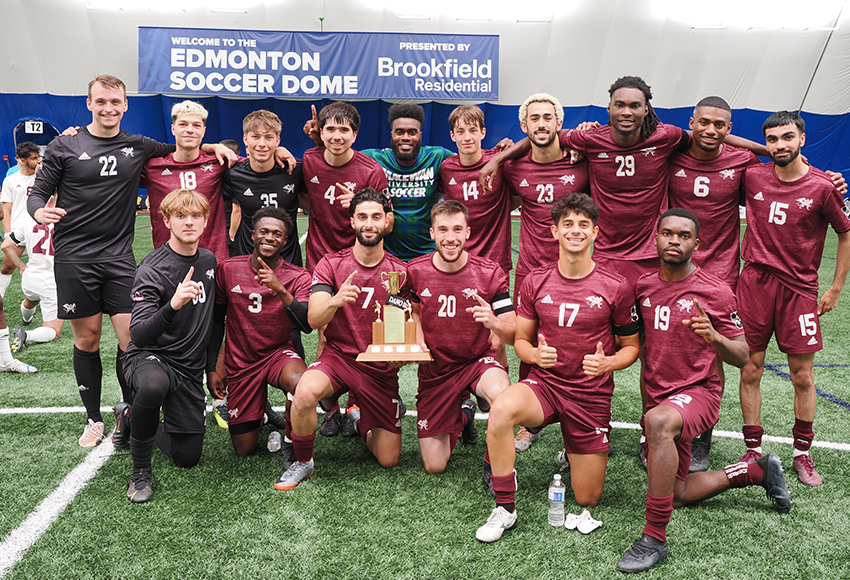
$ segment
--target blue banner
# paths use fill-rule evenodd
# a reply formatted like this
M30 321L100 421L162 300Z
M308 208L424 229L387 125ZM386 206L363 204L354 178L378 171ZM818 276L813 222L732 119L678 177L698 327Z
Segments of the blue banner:
M465 35L386 33L323 33L139 27L139 91L143 93L296 98L461 100L498 101L499 41L498 35Z

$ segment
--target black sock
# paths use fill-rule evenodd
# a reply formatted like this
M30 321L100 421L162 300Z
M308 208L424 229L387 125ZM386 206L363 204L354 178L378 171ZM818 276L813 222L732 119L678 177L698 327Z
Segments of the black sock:
M73 352L73 361L75 376L82 401L87 413L87 417L96 422L102 422L102 416L100 410L102 383L102 365L99 350L92 352L82 351L75 346Z
M123 358L124 351L117 347L116 366L116 372L119 384L121 389L123 401L132 404L130 388L124 375Z
M469 408L462 408L462 413L466 418L466 424L464 424L468 426L474 422L474 413L473 409Z
M509 503L497 503L497 507L502 507L508 511L510 513L514 513L515 511L515 504L516 503L513 502Z
M136 471L144 469L150 471L151 467L151 463L154 441L153 437L145 439L138 439L131 436L130 441L133 464L133 470Z

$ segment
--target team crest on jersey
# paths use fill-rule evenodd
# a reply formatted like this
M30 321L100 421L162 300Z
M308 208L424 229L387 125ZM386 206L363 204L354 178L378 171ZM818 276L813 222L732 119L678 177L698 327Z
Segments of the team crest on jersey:
M529 184L526 179L523 179L519 185L519 187L529 187Z
M452 177L449 182L449 185L455 185L457 184L454 178L455 177Z
M559 177L560 182L564 185L573 185L575 182L575 175L563 175Z
M800 209L811 210L813 204L813 200L808 198L798 198L796 201Z
M725 180L726 179L733 179L735 174L735 169L733 168L734 169L729 169L721 170L719 173L721 177Z
M420 297L430 297L432 296L428 288L426 288L421 294L420 292Z
M553 301L550 295L548 293L541 301L541 303L546 304L553 304Z
M232 290L229 290L233 293L242 293L242 291L241 286L237 284L237 285L230 289Z
M231 419L235 419L238 418L240 412L238 408L229 408L228 410L228 414Z
M732 311L734 312L730 313L730 318L733 323L738 329L742 329L743 327L742 321L739 316L737 312L738 311Z
M210 269L206 271L206 276L211 280L213 279L215 274L215 270L214 269Z
M243 193L244 196L254 196L254 194L250 188L247 188Z
M462 290L462 292L463 296L468 299L472 299L477 293L477 289L470 288L466 288Z
M427 431L428 427L428 420L426 419L421 419L417 421L418 430L423 431Z
M213 164L211 163L206 163L201 166L201 170L204 172L212 172L214 168Z
M137 302L143 301L145 299L144 298L141 292L137 291L132 297L132 301Z
M123 153L125 157L134 157L134 148L132 147L126 147L121 149L121 153Z
M758 192L754 197L755 200L763 201L764 199L762 192Z
M80 160L89 160L92 158L85 152L84 152L77 158Z
M317 176L313 176L310 181L312 183L318 184L320 183L319 180Z
M346 181L344 184L346 188L352 191L352 192L356 190L357 186L358 185L354 182Z
M641 151L644 155L646 157L651 156L655 156L655 153L657 148L655 147L646 147L648 148L641 149Z
M295 185L293 184L285 184L282 189L285 194L293 194Z
M606 152L602 152L597 155L598 160L599 159L605 159L609 158L608 154Z
M149 355L145 360L154 360L158 362L161 362L159 358L157 356L153 355Z
M674 175L677 177L687 177L686 172L683 170L685 169L681 169Z
M169 176L173 174L172 173L168 168L165 168L161 173L161 175L165 176Z
M595 307L601 309L603 305L603 298L600 296L589 296L585 298L586 302L591 308Z
M649 297L646 297L641 304L643 307L647 307L647 308L651 307L651 305Z
M690 313L693 306L693 300L685 299L678 299L677 304L680 311L685 311L688 313Z
M65 312L66 313L75 313L76 311L76 304L74 303L67 303L63 305L63 308Z

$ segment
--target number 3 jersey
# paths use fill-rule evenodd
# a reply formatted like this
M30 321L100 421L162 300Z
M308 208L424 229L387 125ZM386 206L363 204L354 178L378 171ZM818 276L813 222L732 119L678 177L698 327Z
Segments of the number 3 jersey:
M736 299L729 286L720 279L697 267L687 278L679 281L663 281L657 271L643 275L636 283L635 294L645 333L645 360L643 374L648 400L648 408L653 407L665 398L683 389L698 385L721 394L723 386L715 370L721 359L714 347L682 322L698 315L695 299L708 316L715 330L727 338L733 338L744 334L742 322L738 315Z
M466 265L457 272L444 272L433 266L434 253L413 260L408 265L412 301L420 303L420 318L424 337L434 359L434 363L420 365L420 371L435 375L443 374L453 365L467 363L483 356L492 348L489 339L490 332L465 309L479 305L475 293L491 306L496 316L513 310L507 276L500 266L493 261L470 254Z
M224 362L228 377L238 378L251 370L251 366L283 348L293 348L291 342L291 321L280 299L272 290L255 280L256 272L251 268L251 255L241 255L227 259L218 266L216 281L217 285L216 304L227 304L226 317L226 342ZM306 270L282 259L274 271L279 281L295 299L306 304L309 299L311 279Z
M598 402L600 397L610 398L614 388L612 372L598 377L586 376L583 369L583 356L595 353L600 341L607 356L615 353L614 335L629 336L638 332L637 315L634 309L634 292L625 278L597 265L591 273L580 279L568 279L560 273L557 262L534 270L525 278L520 291L517 310L518 316L538 323L537 334L543 334L547 344L557 350L557 361L554 367L546 369L534 366L530 376L537 375L548 384L562 388L571 393L577 401Z

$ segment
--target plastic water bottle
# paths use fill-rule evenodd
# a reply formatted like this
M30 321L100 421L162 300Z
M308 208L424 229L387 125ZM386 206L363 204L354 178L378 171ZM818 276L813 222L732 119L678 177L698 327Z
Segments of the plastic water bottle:
M268 451L272 452L276 452L280 450L282 445L282 436L278 431L274 431L270 433L268 441L267 446ZM562 510L562 520L563 518L563 508Z
M565 521L564 505L565 499L565 486L561 479L561 474L555 474L552 481L549 486L548 491L549 504L548 517L548 523L552 526L563 526Z

